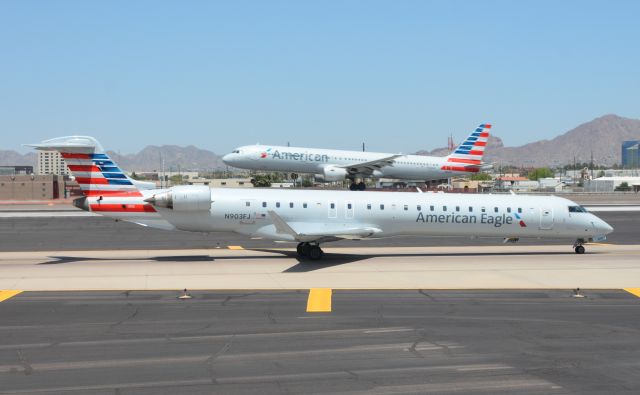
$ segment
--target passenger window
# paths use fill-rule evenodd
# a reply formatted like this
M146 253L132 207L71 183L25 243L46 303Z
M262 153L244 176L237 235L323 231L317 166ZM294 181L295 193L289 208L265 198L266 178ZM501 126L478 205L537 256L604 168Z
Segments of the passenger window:
M498 213L498 207L494 207L494 212Z
M371 210L371 204L367 204L367 209L370 210Z
M303 203L303 208L307 208L307 203Z
M408 205L404 205L404 210L407 211L408 209Z
M280 202L276 202L276 208L279 208L280 206Z
M417 205L417 210L420 211L421 211L421 205Z
M447 211L447 206L443 206L443 211L447 212L445 211Z
M469 206L468 209L469 212L473 212L473 207L471 206Z
M507 209L508 214L509 213L511 213L511 209L509 206Z
M267 207L267 202L262 202L262 207Z
M289 205L290 208L293 208L294 207L294 203L292 202L290 202Z
M352 209L352 204L350 203L348 203L347 206L348 209Z
M380 204L380 210L384 210L384 204Z
M482 213L486 212L486 208L484 207L482 207L481 210L481 212L484 212Z
M517 209L518 213L522 213L522 208L519 208Z
M335 203L331 203L330 206L331 209L335 209Z
M250 207L250 202L247 201L246 204L247 207Z
M460 206L456 206L456 212L459 212L460 210Z
M432 204L430 207L430 211L434 211L434 207Z

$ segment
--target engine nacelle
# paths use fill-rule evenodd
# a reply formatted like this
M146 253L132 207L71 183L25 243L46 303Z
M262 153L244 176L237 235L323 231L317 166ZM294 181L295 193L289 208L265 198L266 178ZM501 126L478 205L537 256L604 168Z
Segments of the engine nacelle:
M345 179L348 173L346 169L332 165L328 165L323 168L323 173L314 175L315 180L318 182L328 182L341 181Z
M156 194L149 198L145 199L145 201L155 206L183 212L204 211L209 211L211 207L211 189L207 186L174 186L166 191Z

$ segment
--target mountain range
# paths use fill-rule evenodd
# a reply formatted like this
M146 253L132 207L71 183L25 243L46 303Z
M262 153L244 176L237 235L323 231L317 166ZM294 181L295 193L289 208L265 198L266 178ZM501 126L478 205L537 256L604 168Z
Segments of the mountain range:
M491 135L486 148L485 162L504 165L531 166L537 167L562 165L577 162L589 162L593 153L594 164L611 165L621 163L621 142L627 140L640 140L640 120L626 118L610 114L585 123L551 140L540 140L517 147L505 147L500 137ZM151 145L135 154L120 155L112 151L107 152L125 170L147 171L160 170L163 157L165 170L187 170L202 171L226 168L220 156L210 151L198 148L192 145L184 147L172 145L155 146ZM7 150L0 150L0 165L35 165L37 156L33 151L23 155L15 151ZM423 155L445 156L448 152L447 147L430 150L421 150L416 153Z

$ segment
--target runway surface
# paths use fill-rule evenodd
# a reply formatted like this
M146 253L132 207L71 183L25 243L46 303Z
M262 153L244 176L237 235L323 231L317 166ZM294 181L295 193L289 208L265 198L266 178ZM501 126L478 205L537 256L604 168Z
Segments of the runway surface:
M234 245L240 245L246 248L294 247L294 243L277 243L269 240L251 239L245 236L227 232L216 232L208 234L152 229L125 222L117 222L104 217L81 217L0 218L0 251L102 250L107 249L204 249ZM333 247L408 247L425 246L498 245L502 243L502 238L471 239L467 237L443 237L403 236L383 239L355 241L343 241L327 244ZM608 242L616 244L640 244L640 212L602 212L597 215L614 227L615 231L608 236ZM544 240L544 244L560 244L570 246L574 240L561 239L557 240ZM542 241L535 239L522 239L519 244L528 245L540 245Z
M80 251L11 252L0 253L0 289L35 290L113 290L246 289L301 289L316 288L351 289L522 289L624 288L640 286L640 245L587 245L587 254L575 254L569 246L542 246L406 247L354 248L327 248L325 258L320 262L300 260L292 249L128 250Z
M174 292L24 293L0 304L0 394L287 394L637 394L640 390L640 330L640 299L628 293L613 290L585 291L586 298L572 298L565 291L338 291L334 293L334 312L327 314L305 314L306 292L284 291L195 292L191 300L177 300Z

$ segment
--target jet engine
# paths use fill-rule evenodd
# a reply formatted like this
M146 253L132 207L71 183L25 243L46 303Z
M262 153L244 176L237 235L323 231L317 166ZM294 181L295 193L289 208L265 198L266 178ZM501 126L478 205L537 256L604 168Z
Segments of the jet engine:
M209 211L211 207L211 189L207 186L174 186L165 191L156 194L144 200L154 206L171 209L175 211L185 212L204 211Z
M346 169L332 165L328 165L323 168L323 173L314 175L316 182L328 182L341 181L345 179L348 173Z

